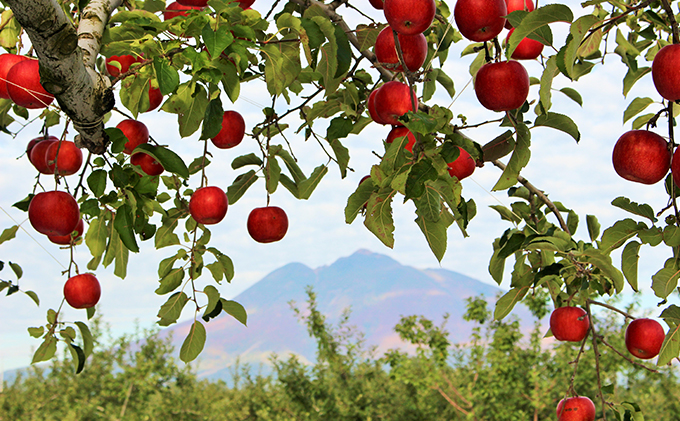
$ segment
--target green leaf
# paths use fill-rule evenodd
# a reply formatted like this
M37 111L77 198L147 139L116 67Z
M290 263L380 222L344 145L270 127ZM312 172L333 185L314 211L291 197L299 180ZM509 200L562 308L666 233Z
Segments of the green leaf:
M529 286L523 286L525 287L513 288L501 297L496 303L494 314L494 320L500 320L507 316L512 310L515 306L518 303L522 300L529 290Z
M663 343L661 347L657 363L658 366L664 366L668 364L680 354L680 307L675 305L671 305L663 311L660 316L670 327L666 335Z
M635 83L639 80L644 76L651 72L651 67L644 67L635 69L631 68L630 67L623 80L623 92L624 98L629 93Z
M674 265L673 259L669 259L666 263L664 268L660 270L654 275L652 277L652 288L656 296L665 299L674 291L678 284L678 280L680 277L680 270Z
M44 340L35 352L32 359L31 364L33 364L51 359L55 355L57 347L57 337L50 335L44 339Z
M249 165L255 165L259 167L263 165L263 160L253 153L249 153L251 154L243 155L238 157L233 160L231 165L232 169L238 169L244 166Z
M234 269L232 260L226 255L221 252L217 249L213 247L209 247L207 250L215 256L216 260L215 264L219 264L222 273L228 282L232 280L234 276ZM223 278L220 275L219 279L214 278L219 281Z
M206 319L207 316L213 314L216 308L220 303L220 311L221 307L220 295L219 291L212 285L209 285L204 288L204 292L208 298L208 303L204 311L202 318L207 322L209 318Z
M71 353L73 361L76 367L75 374L79 374L83 369L85 365L86 358L85 354L81 348L74 344L69 344L69 350Z
M38 296L34 291L28 290L23 292L32 299L37 306L41 305L40 304L40 301Z
M595 215L586 215L587 228L591 242L595 242L599 236L600 232L600 225Z
M638 117L633 121L632 126L632 130L636 130L641 128L649 122L655 115L654 113L649 113Z
M189 332L182 345L180 351L180 359L186 363L193 361L200 354L204 347L206 339L206 333L205 328L201 322L196 320L192 325Z
M558 73L557 60L557 56L552 56L546 61L546 66L541 76L539 92L540 101L543 111L546 112L551 108L552 88L552 84L555 77Z
M432 181L438 179L438 173L429 160L420 160L412 166L407 176L405 196L404 200L421 197L426 190L425 183L428 181Z
M18 279L20 279L23 275L23 271L21 267L17 264L10 261L9 264L10 267Z
M563 87L565 88L560 89L560 92L564 93L564 94L578 104L582 106L583 105L583 101L581 96L579 92L572 88L567 87Z
M174 268L160 280L160 285L154 292L159 295L163 295L173 291L180 286L184 278L185 272L183 266L178 268Z
M515 147L515 143L512 131L508 130L507 131L493 139L482 147L484 161L487 162L493 161L504 157L511 153ZM447 143L443 144L447 146ZM451 160L446 162L452 162Z
M623 124L629 120L633 117L641 112L654 102L654 100L648 97L641 98L637 97L632 101L624 112L623 119Z
M278 187L281 171L280 167L274 155L270 153L267 158L264 169L266 176L266 184L267 192L270 194L274 193Z
M571 22L573 19L573 14L568 6L560 4L550 4L536 9L523 18L519 26L517 26L508 40L506 55L509 59L512 54L521 41L530 34L547 25L554 22Z
M617 293L622 291L624 285L624 281L622 273L617 268L612 265L611 257L602 253L602 251L595 249L586 249L583 254L587 257L587 261L599 269L607 277L612 281Z
M202 131L200 139L209 139L215 137L221 131L224 112L220 98L218 97L209 102L205 112L205 116L203 120Z
M155 57L153 63L154 68L160 91L162 95L166 96L174 92L179 85L180 80L178 71L171 64L167 59L160 57Z
M28 332L31 337L38 338L42 337L44 333L44 326L40 326L38 327L30 327L28 328Z
M646 228L644 223L638 223L631 219L625 219L616 222L613 226L605 230L599 244L599 249L604 251L607 254L623 245L628 240Z
M232 301L221 298L220 301L221 301L223 310L245 326L247 326L247 314L245 309L242 305L235 301Z
M420 213L418 209L416 211L417 217L415 221L423 233L433 253L440 263L443 258L447 247L447 228L453 223L454 218L446 208L441 208L441 214L435 221L429 218Z
M100 217L91 220L85 238L85 242L91 254L95 259L99 259L105 251L108 238L109 238L109 230L106 224L106 220ZM89 269L93 270L97 267Z
M79 329L81 337L83 344L83 350L86 357L92 354L94 346L94 342L93 337L89 328L85 323L80 321L76 321L75 323Z
M220 25L215 32L209 23L202 28L202 38L211 57L216 58L234 41L234 37L232 33L229 29L228 25Z
M129 249L123 242L120 237L117 230L112 230L103 263L106 268L115 260L114 274L122 279L125 278L127 271L127 266L129 258Z
M376 237L388 247L392 248L394 244L394 239L393 235L394 227L391 204L395 191L390 190L380 193L372 193L367 203L366 214L364 224Z
M4 230L0 236L0 244L1 244L14 238L15 238L17 232L19 228L18 224Z
M416 207L416 214L423 217L432 222L438 222L440 218L442 210L442 200L438 191L434 188L427 185L424 192L419 198L414 200Z
M517 182L517 178L521 169L525 167L528 163L530 158L530 133L527 127L520 123L517 128L517 141L515 149L502 175L496 184L492 189L493 191L504 190L515 185Z
M168 298L168 300L161 306L157 315L160 319L157 323L161 326L168 326L171 324L176 322L181 315L183 309L189 299L187 295L183 292L176 292Z
M95 197L101 197L104 193L106 188L107 178L107 171L100 169L98 169L91 172L87 179L87 182L90 189Z
M148 144L141 144L135 148L134 152L143 151L155 159L163 165L164 169L185 178L189 178L190 174L186 165L179 155L170 149L160 146L155 146Z
M658 222L654 211L649 205L645 204L641 205L625 197L620 196L614 199L611 203L612 205L627 211L633 214L637 215L642 216L649 219L653 222Z
M375 189L372 179L370 177L360 183L355 192L349 196L345 210L345 220L347 224L351 224L359 213L364 209L370 197Z
M540 115L536 118L534 125L537 126L547 126L564 132L568 134L578 142L581 136L577 126L571 118L562 114L551 112Z
M136 242L133 230L134 222L132 215L132 208L126 203L117 209L114 220L114 227L124 245L130 250L134 252L139 252L139 248Z
M664 228L663 233L663 239L664 243L670 247L676 247L680 246L680 228L674 225L669 225Z
M158 249L173 245L180 245L179 237L174 232L178 225L178 220L184 216L183 213L175 209L173 212L169 212L166 218L163 219L163 223L161 227L159 227L155 235L155 248Z
M352 121L346 118L342 117L337 117L332 119L327 129L327 133L326 137L328 141L347 137L352 131L353 125Z
M239 175L234 181L227 189L228 203L231 205L235 204L243 195L249 187L253 185L257 180L258 178L254 170L251 170L246 173Z
M560 51L558 55L558 64L564 75L573 80L579 79L574 70L574 64L578 56L579 48L584 38L588 33L591 27L600 21L600 18L594 15L585 15L580 17L570 25L570 32L565 45Z
M179 131L180 137L187 137L196 132L200 126L205 115L205 111L208 105L209 101L207 94L203 86L192 81L183 84L178 87L176 93L169 98L162 106L162 110L171 113L178 114Z
M625 246L621 256L621 268L624 275L629 284L634 291L638 292L638 271L639 249L641 245L638 241L631 241Z
M314 190L328 171L327 165L321 165L316 167L307 179L302 181L298 185L298 189L299 199L305 200L309 198Z

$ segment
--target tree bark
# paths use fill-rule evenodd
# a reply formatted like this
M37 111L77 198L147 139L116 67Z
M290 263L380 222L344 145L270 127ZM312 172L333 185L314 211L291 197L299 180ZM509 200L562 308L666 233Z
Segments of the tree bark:
M104 116L113 108L115 101L108 78L98 73L94 66L100 47L102 34L112 12L121 4L122 0L92 0L83 11L78 31L56 0L6 0L16 19L26 32L39 59L41 82L46 91L54 95L62 111L72 120L74 127L79 133L75 139L76 145L97 154L103 153L106 149L108 142L103 123Z

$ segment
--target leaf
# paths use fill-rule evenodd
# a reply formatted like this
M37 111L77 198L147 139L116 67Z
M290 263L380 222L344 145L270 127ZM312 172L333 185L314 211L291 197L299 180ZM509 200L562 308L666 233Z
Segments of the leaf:
M637 215L642 216L649 219L653 222L657 222L657 218L655 217L655 213L651 206L644 204L641 205L635 202L633 202L629 199L621 196L614 199L611 203L612 205L627 211L633 214Z
M278 186L280 177L281 171L280 167L274 155L270 153L267 158L264 169L266 177L266 188L268 193L271 194L275 192Z
M204 313L202 317L205 322L209 321L210 317L206 317L209 315L212 315L219 303L220 305L220 312L221 310L220 292L212 285L209 285L204 288L204 292L208 298L208 304L205 308Z
M454 218L446 208L441 208L441 214L436 221L422 215L422 211L416 210L417 217L415 221L423 233L433 253L440 263L443 258L447 247L447 228L453 223Z
M573 14L568 6L559 4L549 4L539 8L527 14L522 20L519 26L516 27L509 39L507 45L506 56L510 58L515 49L523 39L540 28L554 22L571 22L573 19Z
M148 144L142 144L137 146L134 151L143 151L155 159L162 164L164 169L185 178L189 178L190 174L186 165L179 155L178 155L173 151L167 148L160 146L155 146Z
M139 248L136 242L133 230L134 224L132 216L132 208L126 203L117 209L114 220L114 227L124 245L130 250L134 252L139 252Z
M671 258L669 263L667 260L665 267L652 276L652 288L656 296L665 299L674 291L678 284L678 280L680 277L680 269L676 268Z
M100 217L91 220L85 238L85 242L92 256L96 259L100 258L105 251L108 238L109 238L109 230L106 224L106 220ZM94 268L90 269L94 271Z
M37 306L41 305L40 304L40 301L38 296L34 291L28 290L23 292L32 299Z
M94 346L94 342L93 337L89 328L85 323L80 321L76 321L75 323L78 327L80 332L83 343L83 350L86 357L92 354Z
M179 85L180 79L178 71L171 64L169 60L161 57L155 57L153 63L154 68L160 91L163 96L166 96L174 92Z
M382 242L388 247L392 248L394 244L394 239L393 235L394 227L391 204L395 191L390 190L380 193L372 193L367 203L367 207L364 225Z
M245 326L247 326L247 315L246 311L242 305L235 301L227 300L221 297L220 302L221 300L223 310Z
M299 199L303 199L305 200L309 198L314 190L328 171L327 165L321 165L316 167L307 179L302 181L298 185Z
M518 124L517 131L517 141L515 149L503 173L495 185L492 189L493 191L504 190L515 185L517 182L517 178L521 169L525 167L529 161L531 153L529 148L530 146L530 134L528 128L522 124Z
M211 100L208 104L203 121L202 131L200 139L209 139L218 135L222 129L222 125L224 112L220 98L218 97Z
M235 204L243 195L249 187L253 185L257 180L258 178L254 170L251 170L246 173L239 175L234 181L227 189L228 203L231 205Z
M23 275L23 271L20 265L17 264L10 261L9 264L10 267L16 276L18 281L19 278L20 280Z
M98 169L91 172L87 179L87 182L90 189L95 197L101 197L104 193L106 188L107 178L107 171L100 169Z
M170 96L168 100L163 105L161 110L178 115L179 133L181 137L187 137L196 132L201 125L209 100L206 92L202 85L196 83L192 81L180 85L174 95Z
M644 67L635 69L630 68L624 77L623 82L623 92L624 98L632 88L634 84L644 76L651 72L651 67Z
M587 261L597 268L608 278L612 281L617 293L621 292L624 285L624 281L622 273L617 268L612 265L611 257L602 253L602 251L595 249L586 249L583 254L587 257Z
M604 251L607 254L623 245L629 239L647 227L642 222L638 223L631 219L618 220L612 227L605 230L599 244L599 249Z
M56 351L57 339L55 336L50 335L44 339L44 340L35 352L32 359L31 364L33 364L51 359L55 355Z
M486 162L493 161L502 158L512 152L515 147L515 143L512 131L508 130L507 131L493 139L482 147L484 160Z
M494 314L494 320L501 320L510 313L517 303L521 301L529 290L529 286L523 286L525 287L513 288L501 297L496 303Z
M624 275L629 284L634 291L638 292L638 279L637 277L638 271L639 249L641 245L638 241L630 241L624 248L621 258L621 268Z
M217 57L234 41L234 37L228 25L221 25L214 31L209 23L203 27L201 35L207 49L211 57Z
M157 323L161 326L168 326L171 324L176 322L181 315L183 309L189 299L184 292L176 292L168 298L168 300L161 306L157 315L160 319Z
M546 66L541 76L539 92L540 103L544 112L546 112L550 109L552 104L551 100L552 96L552 84L555 77L559 71L557 65L557 56L552 56L546 61Z
M178 268L174 268L160 280L160 286L154 292L159 295L163 295L173 291L180 286L184 277L185 273L183 266Z
M405 195L404 200L421 197L426 190L425 183L428 181L432 181L437 179L438 173L429 160L420 160L415 164L413 165L408 173L405 189Z
M44 333L44 326L40 326L38 327L30 327L28 328L28 332L31 337L38 338L42 337Z
M594 15L585 15L580 17L570 25L570 32L564 47L560 51L557 58L559 67L563 74L572 80L578 79L578 76L574 70L574 63L578 56L579 48L584 38L588 33L591 27L602 20Z
M680 354L680 307L675 305L671 305L663 311L659 317L665 320L665 322L671 327L666 334L664 341L661 347L657 363L658 366L663 366L668 364Z
M589 233L590 241L595 242L599 236L600 232L600 225L595 215L586 215L587 228Z
M664 243L670 247L676 247L680 246L680 228L674 225L669 225L664 228L663 233L663 239Z
M581 96L579 92L572 88L566 87L563 88L559 91L565 94L565 95L581 106L583 105L583 101Z
M547 126L564 132L568 134L578 142L581 136L577 126L571 118L562 114L551 112L537 116L534 125L537 126Z
M359 213L364 209L370 197L375 189L372 179L369 177L360 183L355 192L349 196L345 210L345 221L347 224L351 224Z
M637 97L632 101L624 112L623 119L623 124L629 120L633 117L641 112L654 102L654 100L648 97L641 98Z
M15 238L17 232L19 228L18 224L4 230L0 236L0 244L1 244L14 238Z
M195 320L191 327L189 332L182 345L180 351L180 359L186 363L193 361L200 354L204 347L206 339L206 333L205 328L200 321Z
M232 169L238 169L244 166L249 165L255 165L259 167L263 165L263 160L253 153L249 153L251 154L243 155L238 157L233 160L231 165Z
M74 344L69 344L69 350L71 353L73 361L76 367L75 374L81 373L85 365L86 358L85 354L81 348Z

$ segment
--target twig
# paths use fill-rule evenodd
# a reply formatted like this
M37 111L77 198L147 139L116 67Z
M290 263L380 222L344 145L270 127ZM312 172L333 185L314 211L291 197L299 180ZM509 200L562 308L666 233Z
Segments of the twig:
M587 301L588 303L598 305L619 313L627 318L631 318L629 319L635 320L636 318L628 313L608 304L589 299Z
M454 401L437 385L437 386L432 387L436 390L442 395L446 401L456 409L461 412L465 415L469 415L470 412L464 409Z
M611 349L620 356L625 359L632 364L645 369L653 373L658 373L658 371L643 364L635 360L624 354L618 350L606 341L604 337L600 335L598 338L603 344Z
M599 396L602 404L602 417L603 421L606 421L606 405L607 403L605 399L602 391L602 387L599 358L600 356L597 345L598 337L596 333L594 325L591 311L590 307L590 303L586 300L586 309L590 322L590 330L592 334L592 342L593 350L595 358L595 365L597 377L598 391Z
M670 4L667 0L662 0L662 5L667 14L669 20L670 20L672 31L672 35L673 43L676 44L680 43L680 35L677 21L676 20Z

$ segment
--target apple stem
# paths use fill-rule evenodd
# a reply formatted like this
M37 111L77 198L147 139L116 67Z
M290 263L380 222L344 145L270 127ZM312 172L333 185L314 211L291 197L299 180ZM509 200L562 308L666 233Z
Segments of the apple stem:
M206 157L208 150L208 141L206 138L204 141L204 148L201 165L201 182L200 187L203 187L207 185L207 178L205 174L205 170L206 164L205 166Z
M589 299L586 301L590 304L598 305L619 313L627 318L632 319L630 320L635 320L636 318L628 313L608 304Z

